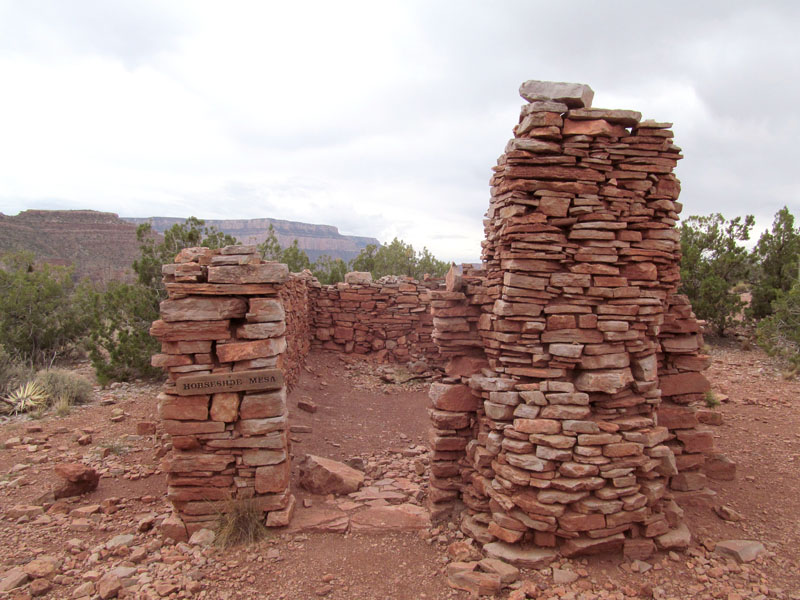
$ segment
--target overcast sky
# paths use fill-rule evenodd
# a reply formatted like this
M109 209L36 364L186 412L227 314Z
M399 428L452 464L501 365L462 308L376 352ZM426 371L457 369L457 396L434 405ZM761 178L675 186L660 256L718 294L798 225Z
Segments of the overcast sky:
M727 216L754 213L761 229L784 204L800 219L800 92L800 2L670 1L436 1L290 1L0 0L0 212L10 215L29 208L104 210L124 216L197 216L203 218L277 218L336 225L342 233L373 236L389 242L395 235L446 260L467 261L479 258L483 214L488 206L490 169L503 150L522 105L518 85L528 79L583 82L595 89L594 107L636 109L646 118L674 121L675 141L686 154L677 171L683 185L684 216L720 212Z

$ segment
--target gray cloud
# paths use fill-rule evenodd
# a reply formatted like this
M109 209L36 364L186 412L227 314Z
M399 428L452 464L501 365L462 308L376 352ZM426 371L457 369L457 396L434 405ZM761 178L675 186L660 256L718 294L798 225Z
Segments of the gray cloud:
M396 235L447 259L468 260L478 257L491 168L509 138L522 101L515 92L522 81L531 78L586 82L596 90L595 106L641 110L647 118L675 121L676 139L686 155L676 171L683 182L684 214L756 214L762 227L783 204L800 213L794 161L800 129L796 56L800 56L799 2L675 1L668 4L625 1L552 3L529 0L383 3L362 2L281 4L233 1L222 11L215 2L56 1L0 2L0 75L18 95L0 99L0 189L0 210L7 212L35 206L105 209L136 217L154 214L285 218L337 225L344 232L390 239ZM60 97L47 96L52 87L31 85L35 80L74 86ZM45 130L46 144L33 145L26 131Z

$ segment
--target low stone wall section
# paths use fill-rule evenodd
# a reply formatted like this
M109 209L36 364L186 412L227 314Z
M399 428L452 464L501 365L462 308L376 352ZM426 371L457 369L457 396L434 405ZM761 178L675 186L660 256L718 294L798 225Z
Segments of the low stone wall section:
M397 362L407 362L413 360L424 360L431 364L441 364L441 355L432 338L433 328L433 318L430 312L432 290L441 287L441 281L437 280L419 282L410 278L388 277L375 282L345 283L311 288L314 333L312 347L347 353L366 354L375 354L380 361Z

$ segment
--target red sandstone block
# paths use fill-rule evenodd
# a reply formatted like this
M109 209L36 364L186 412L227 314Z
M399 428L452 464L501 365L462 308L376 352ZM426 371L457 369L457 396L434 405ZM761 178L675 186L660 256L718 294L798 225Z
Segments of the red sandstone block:
M643 447L641 444L629 442L621 442L619 443L615 443L609 444L603 447L603 455L609 457L615 457L634 456L641 455L643 451Z
M567 512L558 518L558 522L559 526L566 531L585 531L606 528L606 517L601 514L585 514L573 512Z
M208 419L209 403L210 396L206 395L180 396L176 396L162 393L158 395L159 409L159 415L161 419L197 421L202 421Z
M282 353L286 350L286 341L285 337L274 338L245 342L235 342L217 345L217 354L220 362L232 362L258 358L275 356Z
M222 393L214 394L212 398L210 413L211 421L233 422L237 419L239 404L239 394L235 392L230 393Z
M678 438L684 445L685 452L694 453L700 453L709 452L714 449L714 442L713 435L710 431L700 430L681 430L676 433Z
M279 493L284 491L288 488L291 471L291 463L287 460L279 464L267 466L258 467L255 472L255 491L260 494L269 493Z

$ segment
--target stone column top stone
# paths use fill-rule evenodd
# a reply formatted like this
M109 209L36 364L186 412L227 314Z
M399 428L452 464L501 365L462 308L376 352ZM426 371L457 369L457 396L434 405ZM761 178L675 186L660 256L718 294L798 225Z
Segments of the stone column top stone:
M565 104L570 108L591 108L594 92L591 87L585 84L575 83L542 81L538 80L530 80L521 84L519 91L520 95L529 102L542 101L556 101Z

